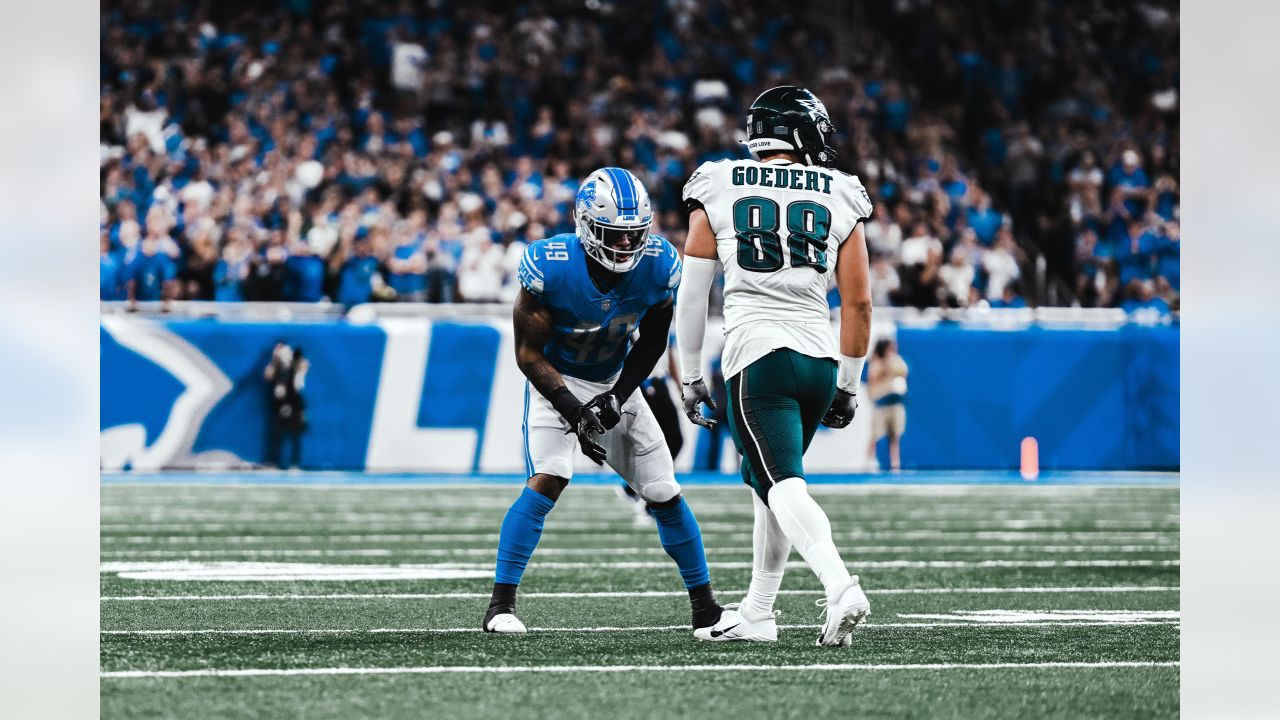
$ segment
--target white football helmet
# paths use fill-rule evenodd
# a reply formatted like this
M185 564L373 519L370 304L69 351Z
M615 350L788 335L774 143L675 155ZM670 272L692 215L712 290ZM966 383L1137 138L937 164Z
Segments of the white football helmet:
M627 272L635 268L645 247L652 219L651 201L641 181L629 171L615 167L605 167L591 173L580 186L576 198L574 215L577 235L587 254L607 269L616 273Z

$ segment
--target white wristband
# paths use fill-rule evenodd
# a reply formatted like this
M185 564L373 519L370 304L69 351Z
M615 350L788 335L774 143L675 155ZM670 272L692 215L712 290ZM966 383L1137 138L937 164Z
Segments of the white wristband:
M841 390L856 395L865 362L865 357L857 358L846 356L841 357L837 383L837 387Z

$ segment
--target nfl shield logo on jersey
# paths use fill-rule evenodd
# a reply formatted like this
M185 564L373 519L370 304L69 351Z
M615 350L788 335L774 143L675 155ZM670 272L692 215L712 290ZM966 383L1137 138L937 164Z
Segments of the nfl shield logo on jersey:
M601 303L601 308L603 311L607 311L611 308L612 302L610 298L604 298Z

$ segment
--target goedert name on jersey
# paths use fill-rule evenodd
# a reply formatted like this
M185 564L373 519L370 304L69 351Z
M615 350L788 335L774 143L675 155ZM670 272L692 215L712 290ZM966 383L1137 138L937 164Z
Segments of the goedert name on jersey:
M786 190L801 190L820 193L831 195L834 175L828 171L791 165L779 167L761 163L752 164L735 164L731 166L730 176L733 186L755 186Z

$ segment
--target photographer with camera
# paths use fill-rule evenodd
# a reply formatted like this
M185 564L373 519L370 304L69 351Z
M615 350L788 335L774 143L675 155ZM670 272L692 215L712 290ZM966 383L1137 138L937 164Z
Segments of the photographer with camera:
M285 467L301 466L301 438L306 429L305 410L305 401L302 394L309 365L301 348L288 346L284 341L276 342L269 364L264 371L264 378L268 386L271 415L269 419L267 446L267 461L270 466L281 467L284 443L287 439L291 444L290 462Z

